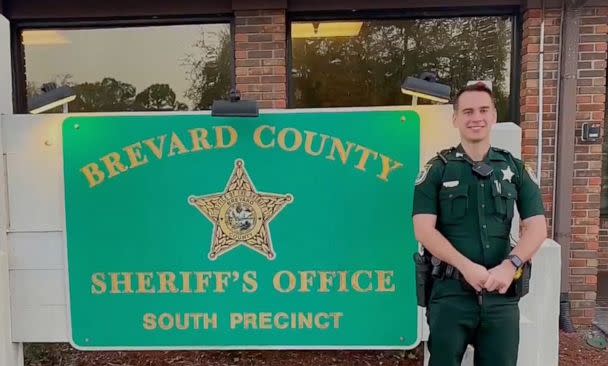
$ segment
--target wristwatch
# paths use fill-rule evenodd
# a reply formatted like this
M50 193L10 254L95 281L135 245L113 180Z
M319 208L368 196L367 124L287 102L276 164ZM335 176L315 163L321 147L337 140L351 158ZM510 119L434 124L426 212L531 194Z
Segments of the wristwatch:
M516 269L517 270L518 270L522 268L524 263L523 262L517 255L509 255L507 258L513 265Z

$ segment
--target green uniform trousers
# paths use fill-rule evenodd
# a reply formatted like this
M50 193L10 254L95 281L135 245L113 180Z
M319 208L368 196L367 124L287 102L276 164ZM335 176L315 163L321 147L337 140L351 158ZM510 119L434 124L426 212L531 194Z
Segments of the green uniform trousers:
M463 287L460 281L452 279L442 279L434 281L427 316L430 332L428 344L430 355L429 366L460 366L463 356L468 344L474 345L474 366L515 366L517 362L519 341L519 316L518 299L498 294L483 294L480 301L477 294Z

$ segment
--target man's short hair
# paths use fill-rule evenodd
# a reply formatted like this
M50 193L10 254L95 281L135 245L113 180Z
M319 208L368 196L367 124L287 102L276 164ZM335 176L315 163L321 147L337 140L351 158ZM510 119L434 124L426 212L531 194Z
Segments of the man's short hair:
M461 95L466 92L484 92L489 95L492 102L493 106L495 106L495 102L493 93L491 89L487 87L487 85L482 82L479 82L474 84L469 85L459 90L454 99L453 107L456 112L458 109L458 102Z

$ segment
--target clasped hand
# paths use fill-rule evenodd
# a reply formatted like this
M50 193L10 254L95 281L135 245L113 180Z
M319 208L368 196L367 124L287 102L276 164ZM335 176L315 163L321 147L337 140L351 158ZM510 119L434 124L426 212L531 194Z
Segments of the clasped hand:
M501 294L505 294L512 282L516 271L514 266L506 260L494 268L488 269L478 264L472 262L467 266L463 272L463 274L466 280L476 291L480 292L485 289L488 292L498 291Z

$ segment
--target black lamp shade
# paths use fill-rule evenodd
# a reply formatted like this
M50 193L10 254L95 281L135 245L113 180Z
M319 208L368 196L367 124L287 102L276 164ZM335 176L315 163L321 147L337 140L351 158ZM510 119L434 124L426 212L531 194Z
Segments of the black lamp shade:
M258 107L256 101L244 100L230 101L222 100L218 100L213 102L211 114L212 116L221 117L259 117L259 112Z
M425 98L445 102L449 101L450 97L451 88L447 85L412 77L408 77L402 85L402 93L416 95Z

